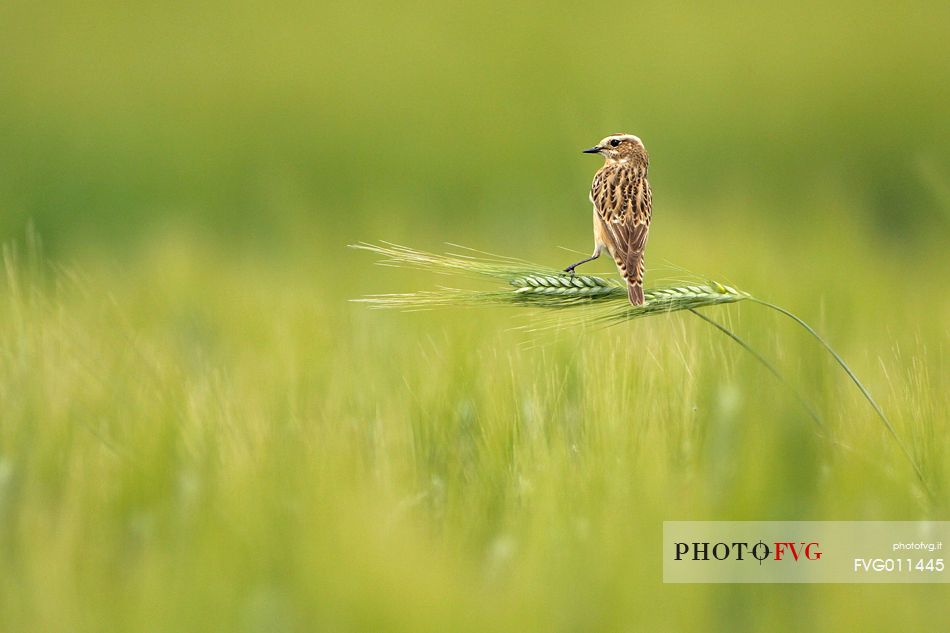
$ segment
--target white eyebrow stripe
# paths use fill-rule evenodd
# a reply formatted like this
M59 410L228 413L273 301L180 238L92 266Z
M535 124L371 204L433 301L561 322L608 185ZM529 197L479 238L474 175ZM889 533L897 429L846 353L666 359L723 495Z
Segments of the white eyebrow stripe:
M642 140L637 136L629 134L615 134L604 138L599 145L603 145L609 142L611 139L628 140L632 141L640 145L643 145Z

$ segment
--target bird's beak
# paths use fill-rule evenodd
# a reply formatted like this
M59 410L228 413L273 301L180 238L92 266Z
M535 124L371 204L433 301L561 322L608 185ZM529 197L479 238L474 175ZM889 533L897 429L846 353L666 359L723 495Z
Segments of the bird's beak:
M587 153L592 154L599 153L602 149L602 147L598 146L596 146L591 148L583 150L582 149L582 153Z

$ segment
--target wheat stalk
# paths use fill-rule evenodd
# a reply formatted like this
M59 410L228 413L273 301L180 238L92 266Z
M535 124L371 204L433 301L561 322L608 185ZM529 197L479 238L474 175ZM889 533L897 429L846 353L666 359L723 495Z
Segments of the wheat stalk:
M469 290L442 286L438 290L396 294L377 294L354 300L379 308L399 309L410 311L452 306L497 305L531 306L551 309L574 308L581 306L610 307L592 316L595 321L617 322L649 315L735 302L750 298L748 294L714 281L708 281L702 284L667 286L650 289L645 292L645 304L632 307L628 301L626 287L618 281L590 275L569 276L563 272L515 259L480 253L480 257L457 254L432 254L392 244L377 245L361 243L351 247L382 255L381 265L421 269L445 275L487 277L507 282L507 289L485 290Z
M350 247L383 255L380 265L406 267L448 275L468 277L485 277L506 282L507 288L490 290L471 290L443 287L436 290L397 294L376 294L353 300L375 307L411 311L453 306L505 305L542 308L548 310L575 308L572 318L551 320L531 328L535 331L579 323L614 324L641 317L687 310L713 326L736 342L767 368L781 383L788 387L814 420L820 425L822 421L803 397L798 394L770 362L725 326L698 312L699 308L748 300L773 310L791 319L808 332L832 357L859 389L909 462L928 495L934 498L921 469L874 398L843 359L811 326L788 310L716 281L659 287L645 290L643 305L630 306L625 285L615 280L589 275L570 276L558 270L517 259L479 251L456 245L451 245L468 253L433 254L386 242L381 244L357 243Z

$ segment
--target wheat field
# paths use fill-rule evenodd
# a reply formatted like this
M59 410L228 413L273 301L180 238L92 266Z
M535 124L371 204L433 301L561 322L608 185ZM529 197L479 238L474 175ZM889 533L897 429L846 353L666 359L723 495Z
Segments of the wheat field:
M931 501L869 405L813 341L745 304L704 309L767 351L823 418L819 428L789 391L742 350L685 311L601 327L575 324L531 334L514 328L535 322L516 308L455 308L445 312L375 312L347 301L364 278L386 276L386 285L432 282L425 274L374 271L369 258L348 261L357 274L332 281L317 260L286 267L251 266L199 249L180 252L177 239L155 244L146 261L133 268L69 268L8 249L3 293L2 384L2 609L4 630L621 630L710 629L777 630L903 627L925 630L945 607L941 586L707 587L661 585L660 524L667 519L940 518L947 492L947 377L917 332L869 356L861 350L881 320L868 314L846 333L831 309L823 321L891 417L939 497ZM836 620L815 626L820 613L837 613Z

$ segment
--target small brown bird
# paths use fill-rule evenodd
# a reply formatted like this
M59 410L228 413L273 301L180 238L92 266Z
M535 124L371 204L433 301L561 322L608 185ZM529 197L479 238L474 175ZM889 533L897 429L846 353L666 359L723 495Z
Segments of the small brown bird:
M651 190L647 179L649 160L644 145L637 136L626 134L614 134L603 139L598 145L582 152L602 154L605 158L605 165L595 174L589 196L593 205L594 249L592 256L568 266L564 271L573 274L578 265L598 258L604 249L612 256L620 272L627 281L629 301L635 306L643 304L644 255L652 212Z

